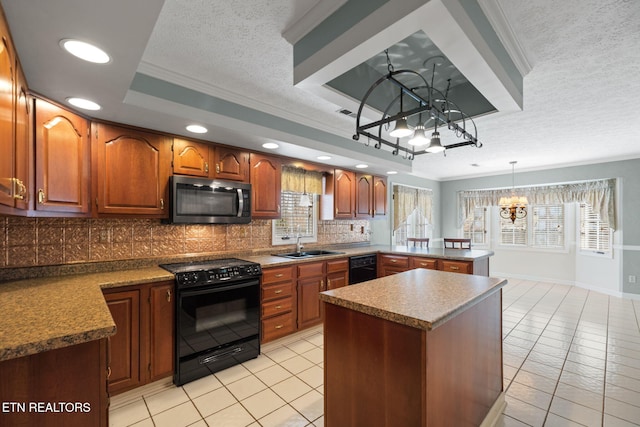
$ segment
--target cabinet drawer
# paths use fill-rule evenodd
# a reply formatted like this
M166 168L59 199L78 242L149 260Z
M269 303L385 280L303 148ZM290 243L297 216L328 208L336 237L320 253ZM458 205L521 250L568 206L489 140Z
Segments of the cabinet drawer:
M293 316L293 313L282 314L262 321L262 342L266 342L289 334L295 331L295 324Z
M412 268L422 268L436 270L437 268L437 261L436 259L432 259L419 257L412 257L410 261L411 267Z
M380 255L380 261L381 265L388 266L400 267L409 268L409 259L407 256L403 256L383 254L384 255Z
M292 296L292 290L293 286L291 281L272 285L264 286L262 288L262 301L267 301L280 298Z
M443 271L454 272L468 274L472 274L472 264L462 261L451 261L443 260L441 264L442 268L440 269Z
M322 276L324 273L324 262L315 262L303 264L297 267L298 274L298 278L304 278L318 276Z
M288 267L276 268L263 269L262 284L267 284L281 282L287 280L291 280L293 277L293 266Z
M341 272L348 271L349 267L349 264L348 259L340 259L336 260L330 260L326 262L327 266L327 273Z
M287 297L289 298L284 298L262 304L262 319L266 318L291 312L293 306L293 302L291 297Z

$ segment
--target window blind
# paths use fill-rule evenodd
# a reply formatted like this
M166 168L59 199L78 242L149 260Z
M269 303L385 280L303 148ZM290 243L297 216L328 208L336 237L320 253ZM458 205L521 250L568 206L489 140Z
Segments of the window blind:
M536 247L553 248L564 248L564 205L539 205L537 206L532 206L531 213L533 214L532 239L532 246Z
M580 206L580 246L581 250L600 252L611 252L611 229L608 223L601 220L599 215L595 212L589 204L581 203Z
M483 245L487 243L487 207L476 207L473 211L473 217L467 218L463 225L463 237L466 238L471 239L472 244L479 245Z
M317 204L314 195L310 195L313 201L313 207L300 207L299 203L302 193L287 191L281 191L281 219L275 220L275 225L273 229L274 235L274 240L284 240L295 239L298 233L303 237L317 237L317 221L316 208Z

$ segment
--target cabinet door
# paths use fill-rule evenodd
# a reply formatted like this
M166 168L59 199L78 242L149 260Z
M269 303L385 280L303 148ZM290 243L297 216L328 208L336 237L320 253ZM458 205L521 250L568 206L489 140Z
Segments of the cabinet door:
M36 165L35 172L36 192L35 209L41 211L79 213L89 213L90 142L88 135L88 123L86 119L38 98L35 103L36 113L35 129L36 133Z
M173 174L187 175L207 178L211 176L210 171L210 150L214 150L213 146L207 143L191 141L186 139L174 138L172 147L173 157Z
M314 277L298 280L298 329L302 329L308 327L318 324L322 321L321 307L321 303L319 299L319 293L324 290L324 282L323 275L319 277Z
M9 38L8 30L2 21L0 25L0 139L0 181L0 204L12 207L14 206L15 151L15 143L13 126L15 101L14 92L14 71L12 50Z
M469 262L459 261L442 260L440 266L442 271L455 272L455 273L472 274L473 272L473 264Z
M252 153L251 156L251 173L252 195L252 217L262 219L275 219L280 218L281 178L281 163L279 159Z
M327 290L336 289L348 285L348 271L343 272L331 273L327 274Z
M334 196L335 218L338 219L352 219L355 215L355 173L350 171L336 169L334 177Z
M141 384L139 342L140 344L140 290L130 290L110 293L105 293L105 299L117 328L116 334L110 337L109 354L108 358L110 375L108 381L110 392L121 391L133 388Z
M374 192L373 201L374 205L373 210L374 217L383 216L387 215L387 181L385 177L380 177L374 176Z
M427 269L436 270L438 262L436 259L432 259L420 257L411 257L410 262L410 268L414 269L417 268L423 268Z
M356 174L356 218L371 218L373 215L373 198L374 184L372 175L360 174Z
M28 95L25 78L16 60L16 74L17 78L16 87L16 117L15 134L16 138L15 149L15 183L14 190L15 208L27 210L31 204L31 194L29 194L32 159L33 158L31 132L32 128L31 123L33 112L33 98Z
M168 218L167 187L170 165L170 148L168 139L160 135L102 124L97 124L93 132L95 153L93 167L95 191L98 214L132 214L144 217Z
M215 147L214 159L215 167L214 173L216 178L240 181L245 182L249 182L249 154L250 153L231 148L219 146Z
M149 381L154 381L158 379L172 375L174 370L174 319L175 315L174 288L174 281L160 283L160 284L150 286L150 325L149 338L150 340Z

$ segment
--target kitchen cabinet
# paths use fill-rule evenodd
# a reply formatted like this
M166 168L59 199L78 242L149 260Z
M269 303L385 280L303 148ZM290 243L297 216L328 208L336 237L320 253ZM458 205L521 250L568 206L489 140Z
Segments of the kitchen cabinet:
M378 259L378 277L382 277L387 276L405 271L410 269L409 264L409 256L386 254L379 254Z
M45 212L60 212L82 214L88 214L89 210L90 154L90 143L88 131L88 121L84 118L41 99L35 99L35 185L36 191L35 210Z
M109 400L107 392L107 339L100 339L21 357L0 362L0 377L2 381L0 388L0 402L6 403L11 402L27 405L25 410L3 410L0 414L0 423L4 426L86 426L107 427ZM83 406L72 411L64 410L70 404ZM37 405L32 411L30 405Z
M356 177L353 171L335 169L334 174L334 199L335 219L352 219L355 217L356 191Z
M386 177L373 176L374 183L373 200L373 213L375 218L385 216L387 215L387 182Z
M473 263L468 262L464 261L440 260L439 270L467 274L473 274Z
M249 165L250 157L249 152L243 151L236 148L220 146L216 146L214 152L214 166L213 170L215 178L246 182L249 182Z
M325 290L330 290L339 288L345 286L349 284L349 260L346 258L343 259L331 260L326 261L327 285Z
M355 217L361 219L367 219L373 217L374 199L374 180L372 175L366 174L356 173L356 188L355 195L356 199L355 204Z
M298 329L302 329L316 325L322 322L323 318L322 304L319 299L319 293L327 290L339 288L348 284L348 268L349 270L348 258L337 259L324 261L316 261L301 264L297 266L298 300Z
M212 158L214 147L210 144L202 142L198 142L180 138L173 138L172 153L173 158L172 165L174 174L185 175L208 178L214 176L210 171L211 156Z
M302 264L297 266L298 286L298 329L302 329L319 324L322 320L321 305L319 298L319 293L326 290L325 283L325 263L321 261Z
M252 187L252 218L261 219L276 219L280 218L281 189L281 161L277 158L260 154L251 153L250 160L250 180Z
M289 334L295 332L296 328L296 314L297 308L296 303L295 278L293 265L285 267L265 268L263 270L261 285L261 310L262 332L261 342L264 343Z
M161 282L103 290L104 296L117 328L116 334L109 339L109 393L116 394L174 374L174 364L174 281Z
M410 268L413 269L418 268L422 268L434 270L438 270L438 260L421 257L412 256L410 259Z
M167 187L171 161L170 139L163 135L94 122L92 126L92 168L94 193L98 216L121 215L133 215L149 218L168 218Z
M29 185L28 179L29 143L29 99L26 89L26 83L18 61L4 17L0 14L0 154L0 213L15 213L14 209L26 209L28 193L27 189Z

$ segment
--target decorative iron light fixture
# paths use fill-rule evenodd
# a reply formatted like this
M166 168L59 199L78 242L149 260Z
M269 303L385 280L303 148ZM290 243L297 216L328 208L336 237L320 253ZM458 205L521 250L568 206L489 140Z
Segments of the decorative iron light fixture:
M422 75L412 70L395 70L389 59L388 49L386 50L388 74L377 80L367 91L360 104L356 118L356 132L353 136L354 141L358 141L361 135L376 141L375 148L380 149L382 145L393 148L392 154L398 155L400 151L404 152L405 158L414 159L416 155L442 152L449 149L467 146L482 147L482 143L477 138L477 129L471 117L465 113L452 101L448 98L451 82L450 78L444 93L433 87L436 64L435 62L430 86ZM367 100L374 90L386 83L392 84L400 89L399 95L390 102L384 111L380 120L365 124L361 124L361 115ZM447 128L464 141L445 146L441 144L438 126ZM401 81L402 76L408 77L417 76L421 83L417 86L410 87ZM395 143L387 140L383 134L383 128L388 129L393 122L395 127L387 134L396 139ZM412 104L409 109L405 111L404 99L406 95ZM401 145L400 139L411 135L406 147ZM426 137L425 130L434 127L430 139ZM468 122L473 126L473 135L467 131ZM410 120L416 122L412 130L409 124ZM395 110L399 102L399 110Z
M527 217L527 211L526 206L529 202L525 196L516 196L515 191L515 187L514 168L517 161L511 161L512 169L512 191L510 197L501 197L499 201L500 209L500 216L505 219L510 219L514 224L516 219L521 219Z

